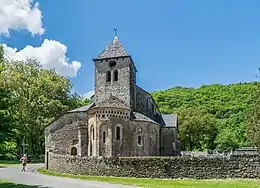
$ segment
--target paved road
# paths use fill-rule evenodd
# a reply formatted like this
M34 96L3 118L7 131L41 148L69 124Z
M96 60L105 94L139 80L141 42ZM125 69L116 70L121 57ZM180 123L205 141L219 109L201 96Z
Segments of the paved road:
M1 168L0 169L0 180L4 180L12 182L19 184L32 185L36 185L40 188L133 188L135 187L119 185L104 183L99 182L89 181L74 179L59 177L49 176L41 174L36 171L37 168L42 166L44 165L35 164L31 164L27 166L27 171L25 172L21 172L21 166L18 165Z

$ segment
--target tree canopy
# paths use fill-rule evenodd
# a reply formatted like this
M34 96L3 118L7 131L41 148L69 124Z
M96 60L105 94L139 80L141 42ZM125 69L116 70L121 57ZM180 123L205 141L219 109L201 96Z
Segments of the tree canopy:
M252 107L248 112L246 116L247 124L247 128L246 133L248 140L249 144L256 147L260 150L260 83L258 83L256 92L252 94L254 101L255 101L253 106Z
M249 144L247 134L246 136L247 122L246 116L248 112L255 104L255 98L251 95L256 92L258 85L257 81L251 83L242 83L226 85L215 84L202 86L199 88L193 88L177 87L162 91L151 92L162 113L171 114L176 113L181 121L177 124L180 128L180 139L185 146L185 148L192 149L187 142L186 138L182 136L182 128L185 126L190 126L190 131L194 131L196 135L196 130L200 131L201 122L198 120L204 120L203 116L209 116L215 119L215 122L213 126L213 121L207 124L211 126L211 130L215 131L211 135L211 144L209 144L199 150L208 149L216 149L226 150L235 149L239 147L246 146ZM202 137L196 141L195 145L205 141L206 140ZM190 117L186 116L185 113L190 113ZM183 124L182 119L186 119ZM187 121L191 122L187 125ZM193 149L199 149L196 147Z
M11 140L15 142L20 147L25 138L27 146L27 151L32 155L39 155L44 153L44 131L47 125L60 115L67 111L83 105L89 102L88 100L84 100L79 95L71 92L72 84L69 79L59 75L53 70L46 70L41 67L37 61L33 59L29 59L25 61L16 61L8 62L4 59L2 47L0 50L0 66L0 120L1 124L0 135L0 142L5 139L6 135L13 133Z

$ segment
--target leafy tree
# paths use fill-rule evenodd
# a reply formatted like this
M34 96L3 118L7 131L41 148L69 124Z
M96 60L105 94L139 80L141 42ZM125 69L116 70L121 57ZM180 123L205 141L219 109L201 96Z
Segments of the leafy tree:
M177 87L162 91L152 92L153 97L158 105L161 112L168 114L177 113L179 117L178 110L185 108L194 108L203 111L204 113L213 115L216 119L216 123L217 135L208 149L215 147L221 149L235 149L235 148L248 145L248 138L245 133L247 120L245 116L247 112L254 104L255 100L250 93L256 93L258 82L253 82L251 83L242 83L226 85L215 84L202 86L199 88L193 88Z
M72 84L69 79L59 75L53 70L44 70L35 59L29 59L25 61L16 61L8 62L4 57L3 47L0 45L0 153L5 153L7 152L13 155L14 149L22 144L24 137L28 145L27 152L36 155L42 154L44 151L44 131L50 122L66 111L91 103L89 99L84 99L76 93L71 93Z
M12 123L12 119L9 110L10 106L9 97L9 92L2 88L0 88L0 143L4 141L12 135L12 128L13 130Z
M193 108L183 108L179 110L178 109L177 115L178 113L178 120L179 138L184 145L186 149L191 150L191 151L195 149L199 150L203 150L206 148L211 149L214 147L212 144L216 135L215 120L214 116L211 115L203 112L203 111Z
M12 126L12 118L10 114L9 109L11 106L11 102L10 93L6 88L0 87L0 144L4 141L11 136L13 127ZM0 75L4 73L3 72L5 69L5 65L4 58L3 49L0 45Z
M11 109L13 115L15 119L16 129L16 142L20 145L24 137L29 145L29 152L35 155L43 153L44 149L44 131L47 125L61 114L71 109L78 107L81 103L78 96L74 94L71 94L72 85L68 79L59 75L53 70L44 70L37 61L31 59L23 62L17 61L8 63L7 68L2 75L2 79L0 77L0 85L9 89L13 97L14 104ZM1 80L5 80L3 83Z
M239 147L239 142L237 138L235 133L231 130L229 128L225 128L221 130L217 136L216 140L215 141L216 145L217 143L217 148L221 150L224 150L229 151L233 149L235 149Z
M260 149L260 83L258 83L258 88L254 94L253 92L253 97L255 102L253 106L250 110L247 115L247 128L246 133L248 140L251 145L257 147L259 151Z

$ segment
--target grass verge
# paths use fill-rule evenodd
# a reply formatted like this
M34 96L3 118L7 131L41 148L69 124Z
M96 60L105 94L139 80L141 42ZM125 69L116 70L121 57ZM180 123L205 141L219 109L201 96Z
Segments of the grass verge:
M0 166L5 166L19 164L20 162L19 161L5 160L0 160Z
M37 170L43 174L54 176L58 176L63 177L79 179L83 180L96 181L104 182L109 183L125 185L131 185L146 188L260 188L260 180L205 180L186 180L164 179L159 179L137 178L127 178L115 177L93 176L73 175L67 174L50 172L50 171L43 169L45 168L41 168Z
M21 164L21 162L17 160L0 160L0 167L12 165ZM31 164L44 163L44 161L42 160L34 160L36 161L31 161L27 164Z
M37 188L37 186L33 186L27 185L16 184L9 182L1 180L0 181L0 188Z

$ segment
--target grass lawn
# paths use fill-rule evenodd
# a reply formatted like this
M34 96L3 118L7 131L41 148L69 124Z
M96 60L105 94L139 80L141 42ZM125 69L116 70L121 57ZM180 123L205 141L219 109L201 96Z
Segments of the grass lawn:
M11 183L6 181L0 180L0 188L37 188L37 186L23 185Z
M17 161L13 161L9 160L11 161L7 160L0 160L0 166L6 166L11 165L18 164L21 162Z
M73 175L57 173L54 173L46 170L42 168L41 168L37 170L39 171L39 172L47 175L58 176L80 179L85 180L97 181L117 184L128 185L132 185L147 188L260 188L260 180L179 180L167 179L169 180L163 179L148 179L130 178L108 177L89 176Z

